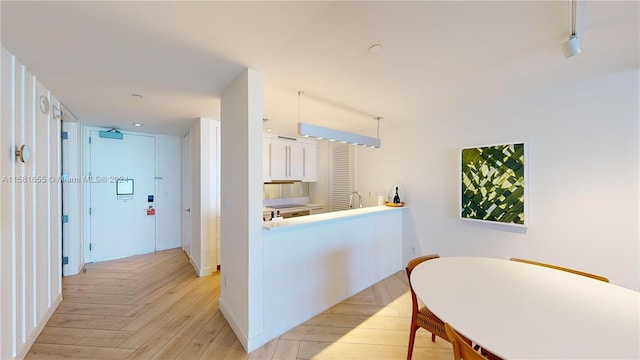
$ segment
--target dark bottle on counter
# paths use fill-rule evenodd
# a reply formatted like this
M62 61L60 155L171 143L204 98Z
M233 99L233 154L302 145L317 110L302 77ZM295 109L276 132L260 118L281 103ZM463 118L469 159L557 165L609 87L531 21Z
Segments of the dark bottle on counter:
M401 202L400 199L398 191L398 187L396 187L395 191L396 189L395 195L393 199L393 203L395 204L399 204Z
M271 211L271 216L270 220L273 220L274 216L274 211Z

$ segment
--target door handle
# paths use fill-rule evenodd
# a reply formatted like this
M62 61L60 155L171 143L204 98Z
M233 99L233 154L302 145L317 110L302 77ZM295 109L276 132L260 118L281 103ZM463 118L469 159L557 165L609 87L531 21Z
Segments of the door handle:
M188 209L184 209L184 211L189 212L190 212L190 208L186 208Z

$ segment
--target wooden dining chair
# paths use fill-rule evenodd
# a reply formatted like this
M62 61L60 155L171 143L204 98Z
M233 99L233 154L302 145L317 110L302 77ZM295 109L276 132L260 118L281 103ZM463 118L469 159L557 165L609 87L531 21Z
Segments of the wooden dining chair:
M431 332L431 340L434 342L437 335L438 336L447 341L448 341L444 326L444 322L435 315L425 306L420 307L418 302L417 297L411 284L411 273L416 266L426 261L438 258L440 256L436 254L432 254L416 258L408 262L406 269L407 275L409 279L409 283L412 300L412 314L408 352L407 359L411 360L413 351L416 333L419 327Z
M444 323L445 331L452 345L454 354L454 360L488 360L484 356L475 350L472 346L467 343L463 337L459 334L447 323Z
M609 280L605 277L576 270L568 268L558 266L525 259L517 258L512 258L509 260L513 261L531 264L539 266L542 266L572 273L584 276L605 282L609 282Z

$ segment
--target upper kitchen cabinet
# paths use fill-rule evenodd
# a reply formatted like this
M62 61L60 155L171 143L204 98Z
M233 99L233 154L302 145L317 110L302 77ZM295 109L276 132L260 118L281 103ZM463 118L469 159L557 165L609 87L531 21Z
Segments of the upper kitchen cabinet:
M286 181L292 181L313 182L317 181L317 177L318 171L317 166L317 143L311 139L265 134L263 140L263 182Z

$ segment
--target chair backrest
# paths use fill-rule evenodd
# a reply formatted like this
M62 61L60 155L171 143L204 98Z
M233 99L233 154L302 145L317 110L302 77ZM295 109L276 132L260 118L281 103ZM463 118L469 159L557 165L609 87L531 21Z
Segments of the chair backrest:
M445 323L445 330L450 341L452 345L454 354L454 360L488 360L482 356L479 352L475 351L448 323Z
M439 258L439 254L429 254L431 255L427 255L416 258L409 261L406 267L406 270L408 278L411 291L412 297L415 301L416 296L411 284L410 277L411 273L415 267L425 261L431 260L434 259ZM414 304L416 303L414 300Z
M607 278L601 276L580 271L568 268L558 266L539 262L518 258L512 258L509 260L525 263L551 268L572 273L591 278L605 282L610 282Z
M416 258L409 261L406 267L407 274L409 277L411 273L414 268L421 263L425 261L437 258L439 258L439 254L430 254L432 255L427 255Z
M418 309L417 297L411 284L411 279L410 277L411 273L416 266L425 261L434 259L439 258L439 254L430 254L432 255L427 255L416 258L409 261L406 267L406 270L409 282L410 289L414 311L414 317Z

